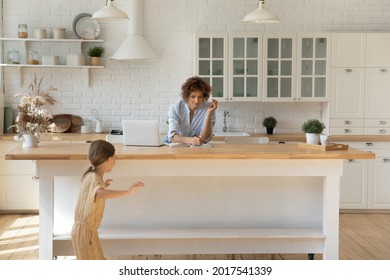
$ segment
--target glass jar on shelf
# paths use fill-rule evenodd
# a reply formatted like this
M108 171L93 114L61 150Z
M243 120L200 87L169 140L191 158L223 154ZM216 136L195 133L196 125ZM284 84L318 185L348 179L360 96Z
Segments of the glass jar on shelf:
M18 27L18 38L27 38L28 36L28 28L27 24L19 24Z
M18 50L9 50L8 53L8 59L7 63L10 64L20 64L20 54Z
M28 50L27 59L27 64L38 65L39 65L39 63L38 52L34 50L30 50L29 52Z

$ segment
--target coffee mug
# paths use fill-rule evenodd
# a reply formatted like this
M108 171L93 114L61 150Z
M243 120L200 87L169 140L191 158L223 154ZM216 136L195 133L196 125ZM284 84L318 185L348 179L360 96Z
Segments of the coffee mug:
M321 134L320 137L320 141L321 145L326 146L330 145L330 135Z

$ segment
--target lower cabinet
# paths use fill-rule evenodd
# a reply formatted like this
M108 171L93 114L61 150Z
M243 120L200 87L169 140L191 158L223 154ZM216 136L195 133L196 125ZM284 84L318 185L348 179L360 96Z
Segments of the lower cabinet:
M390 209L390 155L386 158L377 158L369 163L369 172L370 176L368 182L369 189L368 196L368 209Z
M344 174L341 179L340 190L340 209L390 209L390 142L348 142L350 147L356 148L372 152L376 154L376 159L372 160L346 160L344 163Z
M340 209L366 209L368 204L367 195L367 182L368 164L368 160L356 160L352 159L350 160L344 160L344 166L343 175L340 179Z
M39 182L36 178L36 166L35 162L30 160L22 161L9 161L4 158L6 152L21 144L15 141L4 141L3 139L0 143L0 210L10 211L37 210L39 209Z

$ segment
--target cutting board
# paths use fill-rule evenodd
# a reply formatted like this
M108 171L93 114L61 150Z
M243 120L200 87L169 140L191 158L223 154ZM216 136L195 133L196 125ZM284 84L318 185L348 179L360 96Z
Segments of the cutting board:
M348 150L349 145L342 144L336 143L332 143L329 145L325 145L327 146L322 145L308 144L303 142L299 142L301 143L298 143L298 147L300 148L317 149L315 150L331 151Z

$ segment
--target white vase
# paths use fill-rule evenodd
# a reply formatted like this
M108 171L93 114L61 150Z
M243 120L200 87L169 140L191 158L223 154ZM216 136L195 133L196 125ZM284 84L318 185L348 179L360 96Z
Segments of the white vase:
M320 138L319 134L311 133L306 133L306 142L307 144L311 144L318 145L320 142Z
M38 140L36 136L32 134L23 134L22 136L23 138L22 143L22 147L24 148L28 148L37 147L38 145Z

